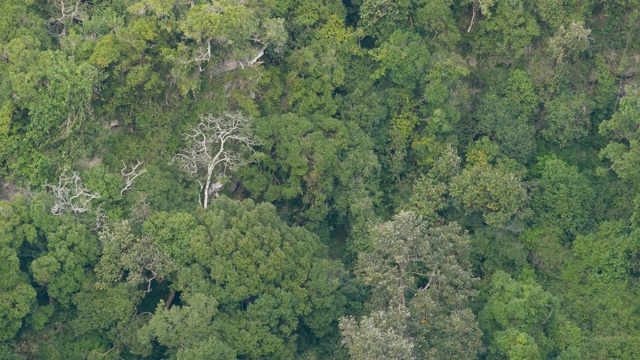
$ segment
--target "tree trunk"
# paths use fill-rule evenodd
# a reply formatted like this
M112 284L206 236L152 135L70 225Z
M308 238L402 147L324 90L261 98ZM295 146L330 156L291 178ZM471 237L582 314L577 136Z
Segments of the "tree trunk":
M400 292L402 309L406 309L406 302L404 290L405 285L404 284L404 267L403 265L399 265L400 275Z
M169 295L166 302L165 307L166 310L170 309L171 306L176 294L176 292L174 289Z
M214 168L210 165L207 170L207 180L204 189L204 197L203 206L206 210L208 208L209 198L209 192L211 184L211 180L213 169Z

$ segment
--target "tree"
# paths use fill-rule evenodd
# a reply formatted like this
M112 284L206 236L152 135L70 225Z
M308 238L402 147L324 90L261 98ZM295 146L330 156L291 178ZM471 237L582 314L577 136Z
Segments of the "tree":
M384 320L386 316L407 314L392 330L399 334L406 331L401 331L405 325L409 340L397 339L398 335L388 334L394 339L397 349L404 349L405 357L411 354L411 343L415 344L415 354L420 358L435 359L448 358L474 359L481 347L480 333L475 322L475 317L468 307L468 301L475 294L469 261L469 238L456 223L432 227L411 212L401 212L391 221L374 228L369 250L359 254L356 270L359 278L370 287L372 296L368 306L374 311L386 313L363 319L355 333L353 320L343 320L343 328L347 330L345 342L353 345L355 352L362 352L363 340L375 338L380 331L375 324ZM361 356L375 356L373 352Z
M205 184L197 180L200 186L201 196L199 196L200 205L205 209L209 207L210 198L215 198L227 176L227 172L234 170L243 163L242 155L237 146L245 145L251 153L254 146L257 142L250 132L250 119L239 113L228 113L217 117L210 114L200 116L200 123L188 133L184 135L188 146L172 160L178 164L182 170L197 177L199 169L204 168L205 174Z
M4 90L0 97L0 108L7 109L7 132L4 146L13 150L4 156L3 161L15 173L30 181L32 185L41 186L45 179L65 165L69 166L75 157L87 153L87 144L92 140L87 135L94 131L96 123L91 121L95 117L91 99L99 80L99 72L95 67L85 62L78 62L61 51L40 51L38 42L34 38L20 37L13 40L3 48L8 58L0 71L5 70L3 85Z
M377 47L369 52L373 60L379 64L379 68L371 75L372 79L376 80L386 76L394 83L408 90L414 90L423 78L429 61L431 57L427 49L424 45L424 40L417 34L413 32L397 30L391 34L391 36Z
M564 93L545 104L545 112L544 119L547 126L541 132L544 138L558 144L562 147L568 146L574 143L581 138L587 136L589 131L591 122L590 115L593 105L586 94L571 95Z
M489 292L489 297L479 316L479 322L488 338L491 339L491 351L497 354L505 356L509 359L541 359L553 349L553 343L549 340L548 335L554 323L554 310L557 314L558 304L554 297L545 291L535 281L534 275L525 270L518 280L513 279L503 271L497 271L491 278L491 288Z
M431 168L427 175L422 175L415 183L413 187L413 192L407 205L407 209L428 220L434 220L438 218L438 212L446 209L449 204L448 198L449 184L452 177L459 174L461 160L456 151L450 144L433 163Z
M522 233L519 238L521 244L525 245L529 253L528 256L529 264L535 269L540 281L544 285L551 285L563 286L561 281L562 277L562 271L571 257L571 251L569 247L572 243L567 243L566 238L566 234L562 228L554 227L544 223L540 223L538 228L530 229Z
M481 98L476 115L478 119L476 134L485 134L500 145L502 152L507 156L523 164L530 160L536 149L535 138L535 128L532 120L539 101L530 75L520 70L514 70L509 73L509 77L500 87L496 86L498 91L489 91Z
M220 331L216 328L214 320L218 312L216 298L203 294L197 293L186 296L184 305L167 309L163 301L161 301L149 323L139 330L138 337L143 338L151 338L169 349L168 353L177 359L196 359L200 360L211 359L237 359L237 351L222 341Z
M626 87L627 95L620 100L619 108L613 115L610 120L603 121L600 126L600 134L610 136L612 139L606 147L600 151L600 158L608 160L611 164L610 169L614 171L620 178L636 183L640 176L640 156L637 155L640 150L640 91L632 87Z
M99 263L95 266L95 270L98 276L98 288L106 288L117 285L123 280L136 286L142 285L145 292L152 291L152 281L161 282L176 269L171 258L163 252L149 236L137 237L132 234L129 223L125 221L108 227L100 233L100 239L102 251Z
M51 209L52 215L61 215L69 212L74 214L83 213L89 210L89 203L93 200L100 199L100 194L97 192L92 192L84 186L78 172L73 172L71 176L65 174L59 175L59 180L57 185L47 185L48 188L51 189L55 202Z
M589 45L589 36L592 30L584 28L584 22L572 22L566 26L561 25L558 30L555 36L549 39L549 50L556 60L557 63L561 63L565 57L571 60L578 58L580 54L588 49Z
M351 359L356 360L376 359L377 360L389 359L408 360L415 359L414 352L415 345L411 339L406 336L407 330L406 323L410 315L405 310L399 309L392 309L387 311L378 311L369 316L365 316L359 321L352 317L346 317L340 320L340 329L342 333L343 339L342 343L348 348Z
M450 185L450 193L452 198L467 211L480 211L487 225L495 227L501 227L516 216L525 208L528 198L525 186L516 175L486 162L486 155L481 154L477 163L468 165L460 174L452 178ZM474 153L470 153L472 158Z
M422 0L415 2L417 6L413 20L416 26L420 27L426 34L430 38L434 38L448 46L454 46L460 40L461 36L452 8L455 1L447 0L438 0L434 1Z
M159 247L168 248L169 255L180 254L174 257L179 270L170 287L186 299L189 306L182 306L180 311L162 311L160 306L151 319L156 334L145 338L147 342L155 336L160 339L158 323L200 321L203 331L188 343L186 334L183 343L188 351L206 345L206 341L219 335L220 340L238 356L259 357L292 358L295 352L298 329L304 324L313 338L323 336L331 332L331 327L343 313L346 302L344 290L348 277L341 264L326 257L327 250L312 233L302 228L289 226L280 219L271 203L255 204L252 200L236 201L223 196L214 201L206 211L198 211L196 218L182 214L159 214L145 225L145 233L158 241ZM182 348L177 340L182 338L168 339L173 332L166 334L162 342L170 346L172 352ZM191 311L206 311L202 318L190 316ZM208 301L212 306L205 306L202 301Z
M0 290L2 293L0 300L0 342L12 339L23 325L23 320L30 312L36 300L36 292L31 285L26 274L20 271L18 255L16 250L11 244L4 242L8 239L0 239L0 279Z
M257 166L249 166L239 170L242 183L254 196L258 196L265 201L286 204L287 213L298 225L304 222L307 227L314 228L325 225L328 216L335 216L339 224L343 224L351 227L373 216L373 205L377 199L380 166L372 148L371 140L355 123L346 123L330 117L317 115L308 117L301 117L294 114L285 114L278 116L258 119L256 123L256 134L261 140L261 151L256 154Z
M38 250L38 255L30 264L30 270L35 282L45 287L51 301L57 300L64 305L69 305L72 295L79 291L87 275L88 270L96 261L99 253L97 240L94 235L89 232L84 225L77 223L71 219L66 218L58 223L58 227L54 231L41 228L45 240L42 248Z
M20 269L20 249L24 247L25 243L34 241L37 234L37 230L30 221L28 200L22 196L18 196L12 202L0 201L0 291L2 295L0 299L0 343L12 339L22 327L25 319L35 309L36 301L36 292L32 285L27 273Z
M521 0L505 1L479 1L482 12L488 18L479 22L477 29L478 33L473 42L474 47L477 53L491 55L495 56L499 59L510 60L522 56L526 47L530 44L533 38L539 35L540 30L535 18L528 10L526 2Z
M548 159L542 163L542 176L538 183L538 187L532 196L532 209L538 217L538 224L542 226L554 226L563 230L568 236L573 236L589 228L593 220L593 201L595 194L587 178L579 172L577 167L568 165L559 159Z
M340 95L335 92L344 84L347 73L345 66L347 59L356 55L362 55L362 50L358 45L358 39L362 36L361 32L355 31L349 27L345 27L343 18L333 14L327 16L322 25L309 34L311 41L303 47L293 50L287 59L288 65L288 71L284 77L286 88L284 89L287 102L287 109L301 115L323 114L329 116L335 115L338 108ZM277 105L278 100L274 99Z
M403 25L408 27L409 23L409 14L411 2L407 0L396 1L382 0L363 0L359 10L361 26L368 35L378 38L385 38L391 34L394 30Z
M608 221L600 223L596 230L587 235L578 235L574 241L572 250L573 256L562 270L562 287L566 290L562 293L564 309L572 318L577 326L584 331L585 341L583 352L587 359L612 358L632 359L639 354L637 329L640 323L636 309L640 306L636 278L639 271L640 238L636 230L629 228L625 221ZM594 314L593 309L599 309Z
M212 48L220 47L226 50L226 56L230 57L235 64L232 68L253 66L263 55L268 46L273 45L276 49L282 47L287 40L283 19L269 18L270 10L268 4L260 6L248 6L229 1L223 0L214 5L206 4L191 6L187 12L184 21L180 23L181 29L187 38L195 41L200 47L194 51L195 58L191 59L180 59L181 62L196 62L202 71L202 64L212 59Z

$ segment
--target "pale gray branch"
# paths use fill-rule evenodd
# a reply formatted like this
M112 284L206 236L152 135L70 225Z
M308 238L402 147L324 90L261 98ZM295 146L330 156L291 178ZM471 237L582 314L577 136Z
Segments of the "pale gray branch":
M184 135L187 145L184 149L173 158L172 162L177 164L181 170L197 177L199 169L206 170L206 176L204 183L198 180L200 187L199 203L205 208L207 208L211 198L215 198L223 185L221 180L225 178L228 171L232 171L238 168L244 160L236 147L245 146L253 153L253 146L257 144L257 140L249 133L250 119L239 113L228 113L221 116L216 116L209 114L201 115L199 123L188 133Z
M55 200L55 202L52 208L52 213L55 215L61 215L68 212L77 213L87 212L89 203L93 200L101 198L99 192L90 192L82 183L79 175L77 172L73 172L70 176L63 174L59 176L58 185L51 185L45 184L45 187L51 190Z
M123 160L122 162L124 167L121 171L121 174L124 178L125 182L125 187L120 191L121 196L124 192L129 190L133 184L136 178L146 172L146 169L137 170L144 163L136 159L137 164L131 167L131 170L128 172L126 172L128 165L127 166Z

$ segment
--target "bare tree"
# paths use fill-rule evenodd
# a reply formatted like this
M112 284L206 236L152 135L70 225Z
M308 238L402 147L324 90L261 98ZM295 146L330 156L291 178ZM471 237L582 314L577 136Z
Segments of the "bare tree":
M80 7L84 1L80 0L74 0L70 1L66 0L58 0L53 2L53 6L58 9L60 13L60 17L56 18L52 18L50 21L58 22L62 22L66 19L72 19L70 20L77 19L80 15L81 10Z
M222 187L222 182L225 178L228 171L232 171L242 164L243 160L238 148L244 145L252 152L256 141L249 131L250 119L239 113L228 113L221 116L215 116L210 114L200 115L200 123L189 133L184 135L188 143L186 148L174 157L173 162L177 163L183 171L197 176L199 168L206 172L205 184L198 180L200 185L201 193L199 197L201 206L207 208L211 198L216 197L218 192Z
M138 160L137 159L137 164L131 167L131 171L127 172L126 171L129 166L122 161L124 167L121 171L121 175L125 178L125 187L121 191L121 196L125 191L129 191L134 182L136 178L146 172L146 169L137 170L144 163Z
M74 171L70 177L64 173L59 176L58 185L44 185L51 190L55 199L55 203L52 207L52 213L55 215L61 215L68 212L77 213L87 212L89 203L93 200L101 198L99 192L90 192L82 183L79 174Z

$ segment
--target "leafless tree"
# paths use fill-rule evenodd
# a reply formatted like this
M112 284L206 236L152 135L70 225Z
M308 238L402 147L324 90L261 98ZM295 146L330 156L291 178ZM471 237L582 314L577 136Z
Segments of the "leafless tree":
M77 172L73 172L71 176L69 176L65 173L59 176L59 180L57 185L51 185L45 184L45 187L51 190L55 199L55 203L52 207L52 213L55 215L61 215L68 212L77 213L83 213L87 211L89 203L93 200L101 198L99 192L91 192L83 185L80 177Z
M60 12L60 17L51 19L53 21L58 22L62 22L66 19L70 19L72 20L78 18L80 15L80 7L83 1L79 0L74 0L70 1L66 0L58 0L52 3L57 7Z
M121 175L125 178L125 187L122 189L120 194L122 195L124 192L129 190L133 184L136 178L146 172L146 169L137 170L144 163L138 160L137 159L137 164L131 167L131 171L127 172L126 171L129 166L122 161L124 167L121 171Z
M177 163L184 172L197 176L199 168L206 172L204 184L198 179L201 188L200 201L201 206L207 208L211 198L214 198L222 187L222 182L225 178L228 171L232 171L242 164L243 160L238 148L244 145L252 152L257 140L249 132L250 119L240 113L228 113L221 116L216 116L209 114L201 115L199 124L189 133L184 134L188 146L173 158L173 162Z

